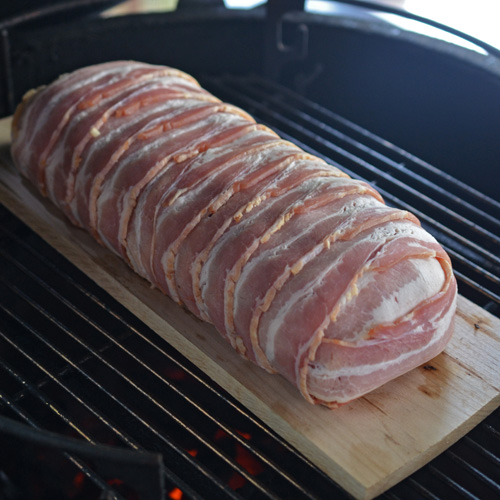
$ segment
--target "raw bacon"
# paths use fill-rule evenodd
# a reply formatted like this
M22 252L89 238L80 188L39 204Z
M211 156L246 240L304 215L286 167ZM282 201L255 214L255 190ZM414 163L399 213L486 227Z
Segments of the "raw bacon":
M77 225L91 232L99 242L125 259L136 272L200 318L212 323L241 356L292 381L307 401L333 408L359 397L434 357L445 348L453 329L457 289L448 255L412 214L386 206L378 193L366 183L349 178L345 173L280 138L268 128L258 124L244 111L221 101L203 89L191 76L171 68L129 61L117 61L84 68L62 76L50 85L27 93L13 119L12 154L17 167Z

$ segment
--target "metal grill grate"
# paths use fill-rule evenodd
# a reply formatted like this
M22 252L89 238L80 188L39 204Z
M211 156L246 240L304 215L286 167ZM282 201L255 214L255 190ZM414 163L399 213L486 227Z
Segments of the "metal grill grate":
M224 77L206 79L202 83L216 95L249 111L284 137L298 144L306 150L321 157L342 169L353 177L367 181L374 185L389 205L408 210L417 215L425 228L439 240L452 258L461 293L496 315L500 315L500 203L473 189L421 160L328 110L272 82L259 78Z
M0 450L0 482L13 498L36 497L41 490L53 498L72 495L76 498L138 498L151 497L164 486L166 498L196 498L297 499L348 498L347 494L225 392L4 209L0 210L0 373L0 415L31 426L60 434L63 453L52 474L63 470L68 478L43 487L19 474L26 471L26 455L17 450L16 438L7 438ZM452 253L463 294L498 314L499 278L499 204L471 190L428 165L333 114L269 82L258 79L226 78L206 79L203 84L224 99L240 105L287 137L333 162L344 164L354 177L362 177L376 184L389 203L413 210ZM500 494L500 413L498 409L471 433L425 467L383 495L385 499L487 498ZM65 445L63 436L76 437L81 442L101 443L122 449L160 453L164 459L161 465L150 459L147 471L153 491L144 491L144 481L134 481L129 474L137 462L122 455L122 468L102 467L99 461ZM29 450L37 462L49 452L43 447ZM412 189L404 183L412 177Z

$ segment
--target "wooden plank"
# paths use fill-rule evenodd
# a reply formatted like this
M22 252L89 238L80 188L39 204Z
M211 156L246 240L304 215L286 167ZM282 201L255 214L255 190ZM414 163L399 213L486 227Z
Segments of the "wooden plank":
M381 493L419 468L465 434L500 405L500 320L464 298L459 298L455 334L446 351L427 364L387 384L363 398L337 410L311 406L301 398L295 388L279 376L273 376L239 357L211 326L199 320L176 305L128 268L121 260L99 245L85 232L70 225L50 202L40 196L13 168L8 158L9 120L1 120L0 125L0 145L4 158L0 163L0 201L55 248L247 407L356 498L369 499Z

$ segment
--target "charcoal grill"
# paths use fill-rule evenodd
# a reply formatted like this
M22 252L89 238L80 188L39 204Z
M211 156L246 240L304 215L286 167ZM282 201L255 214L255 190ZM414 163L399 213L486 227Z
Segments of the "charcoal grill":
M393 36L388 26L348 13L329 19L299 11L285 13L284 2L270 2L269 11L233 12L207 2L197 10L178 9L175 13L103 19L94 13L106 2L85 1L34 12L2 25L2 115L7 115L25 91L76 67L108 59L128 57L177 66L195 75L207 89L223 99L240 106L293 142L377 187L389 204L412 211L443 245L452 258L461 294L500 317L500 204L495 196L498 185L500 78L496 59L403 32ZM0 497L9 499L34 498L309 499L346 498L350 496L311 463L4 208L0 206L0 436ZM471 432L431 462L381 496L388 499L493 498L500 495L500 412L498 408ZM398 76L412 88L395 88L391 106L381 84L392 79L391 64L407 57L427 66L431 86L457 81L432 117L439 116L425 129L418 128L438 100L434 92L422 92L412 77ZM351 58L366 50L371 57L382 49L390 61L366 70L372 84L356 99L346 82L363 71L338 55L352 43ZM466 166L470 148L462 143L479 137L474 172ZM326 36L332 44L331 52L315 49L318 39ZM343 74L333 83L331 67L341 59ZM465 117L458 125L448 111L453 102L457 115ZM396 110L406 95L415 95L415 100ZM483 113L480 131L475 128L476 113ZM371 115L377 107L385 113L378 121ZM413 111L411 123L396 118ZM201 46L190 43L194 36L205 40ZM474 105L459 100L466 94ZM446 119L447 130L436 134ZM450 129L455 139L446 143Z

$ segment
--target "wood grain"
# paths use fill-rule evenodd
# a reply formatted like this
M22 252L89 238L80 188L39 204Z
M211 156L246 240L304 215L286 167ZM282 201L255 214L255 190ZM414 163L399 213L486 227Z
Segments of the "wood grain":
M229 392L356 498L369 499L381 493L419 468L464 435L500 404L500 320L464 298L459 296L455 333L446 351L427 364L387 384L363 398L337 410L308 405L288 382L279 376L271 375L239 357L211 326L197 319L176 305L128 268L122 261L100 246L85 232L70 225L50 202L40 196L14 169L8 157L10 119L0 120L0 145L3 154L0 163L0 201L51 245Z

